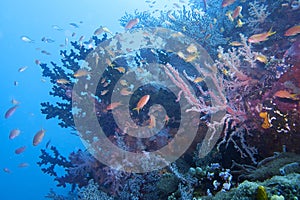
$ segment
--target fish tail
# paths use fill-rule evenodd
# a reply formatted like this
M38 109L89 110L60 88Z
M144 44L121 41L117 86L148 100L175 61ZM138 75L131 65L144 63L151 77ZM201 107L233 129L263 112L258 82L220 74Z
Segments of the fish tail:
M141 110L137 107L132 109L135 110L138 112L139 115L139 110Z
M293 100L299 100L299 94L292 94L291 96Z
M276 31L273 31L272 33L272 28L273 28L272 26L268 32L268 36L270 36L276 33Z

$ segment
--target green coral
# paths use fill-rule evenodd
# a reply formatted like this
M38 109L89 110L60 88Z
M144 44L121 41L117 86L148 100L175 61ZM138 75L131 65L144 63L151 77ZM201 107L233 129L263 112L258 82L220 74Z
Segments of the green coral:
M279 195L273 195L271 198L271 200L285 200L285 199L282 195L278 196Z
M176 191L178 186L179 182L178 178L173 174L167 173L168 174L164 174L158 182L157 187L161 193L166 195L169 194L170 194Z
M279 153L260 162L255 170L249 170L247 173L246 171L242 174L240 176L241 179L244 180L259 181L263 181L274 176L279 175L286 175L294 172L299 173L300 171L299 167L294 167L292 171L290 167L289 168L289 164L296 162L299 163L300 161L300 155L288 152L281 152L283 153ZM285 174L281 172L283 172L284 170Z
M255 199L260 200L264 198L257 199L258 188L263 187L266 193L266 195L274 199L287 199L296 200L300 195L300 174L296 173L292 173L285 176L275 176L270 179L268 179L263 182L257 182L245 181L236 188L234 188L227 192L219 192L214 196L209 196L201 197L202 200L251 200Z

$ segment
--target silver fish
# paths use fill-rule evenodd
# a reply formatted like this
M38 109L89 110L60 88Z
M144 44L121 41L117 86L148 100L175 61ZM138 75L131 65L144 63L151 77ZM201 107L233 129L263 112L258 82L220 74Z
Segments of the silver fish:
M35 41L26 36L21 36L21 40L25 42L32 43Z
M57 25L52 25L52 28L55 30L59 31L63 31L64 30Z
M44 37L40 40L46 43L52 43L56 41L50 38L49 38Z
M29 66L25 66L20 68L19 67L18 72L24 72L28 67Z

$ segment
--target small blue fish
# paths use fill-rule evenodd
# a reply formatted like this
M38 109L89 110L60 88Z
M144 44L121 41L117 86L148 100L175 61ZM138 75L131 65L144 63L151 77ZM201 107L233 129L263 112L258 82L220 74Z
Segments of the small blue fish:
M63 31L64 30L57 25L52 25L52 28L55 30L59 31Z
M47 55L51 55L52 54L46 51L47 50L43 50L40 52Z
M40 40L46 43L51 43L55 42L53 39L44 37Z
M51 139L49 139L48 142L47 142L45 147L46 147L47 150L51 142Z
M75 23L68 23L75 28L79 28L79 26Z

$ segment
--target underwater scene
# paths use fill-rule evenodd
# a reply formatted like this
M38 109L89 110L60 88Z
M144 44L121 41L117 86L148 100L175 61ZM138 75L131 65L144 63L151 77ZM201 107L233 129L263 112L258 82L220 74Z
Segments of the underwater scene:
M39 1L22 1L0 2L0 35L2 70L1 86L0 157L0 178L0 200L40 199L63 200L268 200L300 200L300 0L122 0L102 1L98 0L72 1L45 0Z

